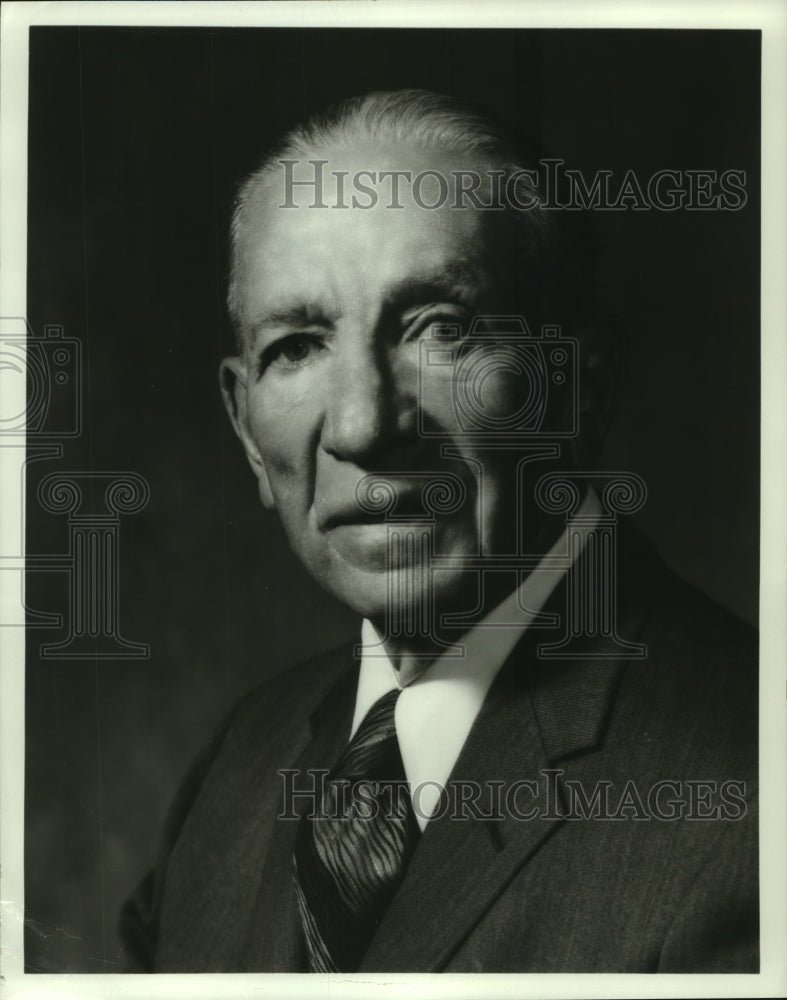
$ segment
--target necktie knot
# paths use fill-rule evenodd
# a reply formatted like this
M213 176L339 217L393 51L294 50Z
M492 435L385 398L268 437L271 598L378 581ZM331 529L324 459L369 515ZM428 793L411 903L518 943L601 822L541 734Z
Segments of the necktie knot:
M329 776L329 780L393 777L403 773L395 727L395 706L401 691L395 688L383 696L374 704L362 721L353 737ZM396 772L387 775L386 771Z

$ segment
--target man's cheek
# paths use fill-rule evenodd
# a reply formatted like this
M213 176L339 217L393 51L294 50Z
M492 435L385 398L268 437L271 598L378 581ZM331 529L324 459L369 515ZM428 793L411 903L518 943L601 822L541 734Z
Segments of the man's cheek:
M314 437L309 426L304 424L301 414L285 414L280 411L273 413L258 411L255 415L252 425L252 433L262 459L270 476L276 475L289 478L295 476L299 470L307 470L311 464L310 451Z
M287 529L294 532L304 531L306 527L305 521L308 516L312 491L309 487L304 468L296 466L280 453L265 461L267 476L276 508Z
M448 435L455 435L460 428L456 402L456 379L454 371L450 369L438 371L422 369L419 385L419 432L433 433L443 431Z

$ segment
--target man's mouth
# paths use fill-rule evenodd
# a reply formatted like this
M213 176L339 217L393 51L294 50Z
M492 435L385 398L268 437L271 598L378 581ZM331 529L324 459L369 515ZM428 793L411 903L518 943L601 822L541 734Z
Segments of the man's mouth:
M374 513L365 512L357 508L352 511L347 510L328 515L321 523L322 530L327 532L343 526L359 526L380 524L385 522L386 516L384 512Z
M406 493L397 492L394 504L375 511L361 508L355 500L332 509L317 520L321 531L328 532L340 527L350 526L359 527L386 524L393 524L410 521L426 521L431 519L430 513L423 504L420 492L413 491Z

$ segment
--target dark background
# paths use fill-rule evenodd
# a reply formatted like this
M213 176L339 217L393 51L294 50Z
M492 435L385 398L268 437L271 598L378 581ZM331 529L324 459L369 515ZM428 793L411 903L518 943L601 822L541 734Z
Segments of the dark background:
M56 630L28 632L26 792L26 898L29 968L45 971L118 971L121 958L115 930L120 902L153 860L163 814L184 767L238 696L257 681L353 634L357 623L313 584L290 555L276 520L259 506L253 479L220 405L215 370L230 341L223 303L225 230L233 185L273 137L311 111L344 96L374 88L425 87L471 99L523 129L571 167L648 176L660 169L746 170L749 202L741 212L596 212L601 307L621 317L632 334L631 377L605 457L605 466L637 472L648 483L649 501L637 519L672 567L750 622L757 620L759 435L759 33L662 31L228 30L33 28L30 34L29 220L28 318L36 334L52 322L83 342L83 432L58 459L28 466L28 551L62 553L67 547L66 519L43 513L35 500L36 483L48 472L86 469L136 472L150 483L150 504L121 522L120 619L124 637L151 644L147 661L42 661L38 645L64 637ZM52 574L30 573L27 604L40 610L65 611L65 585Z

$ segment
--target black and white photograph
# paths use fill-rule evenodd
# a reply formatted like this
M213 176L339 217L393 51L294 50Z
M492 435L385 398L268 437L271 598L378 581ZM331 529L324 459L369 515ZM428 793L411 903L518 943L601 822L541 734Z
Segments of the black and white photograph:
M24 4L4 13L2 383L3 890L3 972L13 996L94 996L148 996L347 995L406 977L408 996L602 996L612 973L632 996L782 995L785 918L785 528L784 93L784 12L776 4L688 6L696 16L678 20L669 4L632 4L642 21L543 4L433 4L304 4L85 4Z

